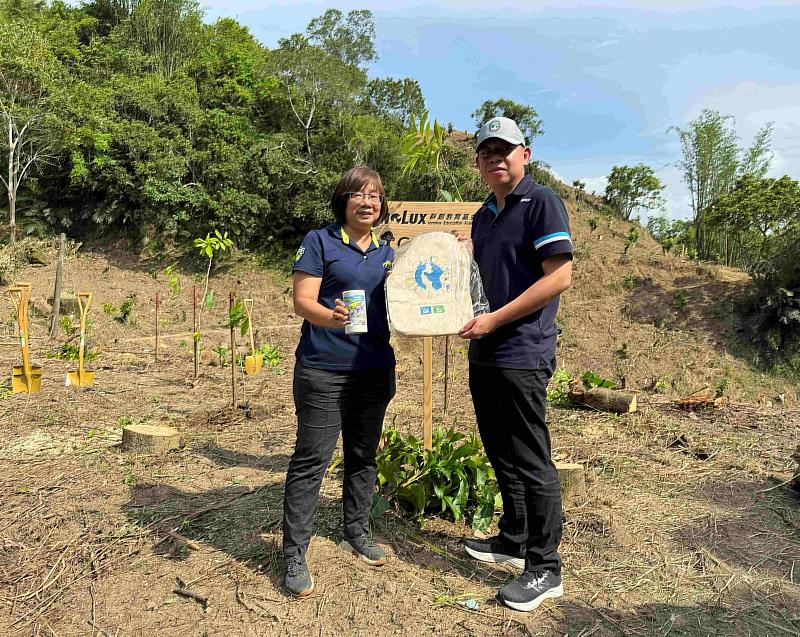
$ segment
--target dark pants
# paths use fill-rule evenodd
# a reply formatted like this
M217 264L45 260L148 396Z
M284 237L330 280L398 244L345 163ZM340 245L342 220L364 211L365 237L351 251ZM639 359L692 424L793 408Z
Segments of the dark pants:
M470 386L479 430L486 453L494 469L503 500L503 513L499 522L500 538L514 554L525 554L525 570L549 570L559 574L561 564L558 549L562 534L562 505L558 475L551 457L551 442L545 420L546 410L546 386L552 372L546 369L532 370L505 369L470 364Z
M348 539L363 536L369 532L369 516L376 477L376 452L387 407L395 392L395 371L393 367L359 372L345 372L306 368L296 364L294 374L293 391L298 423L296 444L287 473L284 498L283 541L284 556L305 553L311 537L321 483L337 443L340 430L343 438L343 504L344 534Z

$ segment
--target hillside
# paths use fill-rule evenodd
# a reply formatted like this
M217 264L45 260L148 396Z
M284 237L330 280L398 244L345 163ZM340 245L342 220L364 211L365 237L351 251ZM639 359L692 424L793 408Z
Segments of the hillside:
M292 315L287 276L259 268L255 258L234 254L211 279L218 305L203 318L206 352L198 381L191 377L191 271L182 271L173 299L164 263L138 259L124 245L81 247L67 256L64 290L93 290L92 346L100 352L94 389L79 391L64 386L64 372L76 363L45 357L67 338L62 331L52 345L46 337L47 301L54 275L53 250L43 258L47 265L22 267L15 277L34 284L32 348L46 368L41 394L0 396L0 603L0 635L86 634L89 620L96 634L221 635L495 635L788 635L800 632L800 601L793 574L800 548L800 513L797 496L782 483L792 475L790 456L800 424L796 386L752 371L734 355L728 338L730 303L749 286L743 274L665 256L645 232L622 258L630 224L600 216L588 202L568 198L576 250L575 284L562 299L559 364L574 374L592 369L640 393L640 412L624 416L553 407L549 414L556 458L585 464L589 478L588 498L565 510L565 598L526 616L497 606L492 596L510 573L465 560L459 538L472 532L463 524L430 517L422 531L393 508L375 522L376 535L393 559L376 571L340 553L340 472L334 465L325 480L309 559L319 592L303 602L287 598L280 585L280 526L283 479L295 436L290 377L300 322ZM278 347L279 365L238 386L241 409L230 409L230 368L219 367L214 349L227 346L229 335L223 325L229 291L256 298L257 341ZM464 343L452 338L448 411L443 413L444 338L435 340L435 421L469 431L475 426L467 387ZM398 392L386 419L403 431L421 432L421 349L418 339L398 339ZM164 457L126 455L117 449L122 426L135 422L168 423L181 430L185 447ZM673 407L674 399L704 388L725 390L732 405L717 411L686 412ZM7 312L0 333L0 369L8 370L17 357L13 320ZM153 298L157 290L164 299L160 361L153 360ZM208 601L208 607L173 594L176 578ZM129 297L134 299L129 325L112 318ZM662 394L646 391L659 378ZM477 611L462 605L469 598L477 600Z
M592 200L590 196L565 188L570 215L576 253L576 274L573 287L564 295L559 321L562 329L561 361L570 371L590 368L619 380L624 378L631 389L644 391L659 379L665 380L670 393L684 395L702 390L721 391L736 400L777 402L780 394L794 405L797 400L797 384L755 371L735 352L743 347L737 344L735 304L752 291L750 277L741 271L706 263L696 263L662 252L661 248L637 222L626 222L601 215L587 201L575 201L575 195ZM626 251L627 237L632 228L638 232L640 238ZM597 220L597 230L591 231L590 220Z

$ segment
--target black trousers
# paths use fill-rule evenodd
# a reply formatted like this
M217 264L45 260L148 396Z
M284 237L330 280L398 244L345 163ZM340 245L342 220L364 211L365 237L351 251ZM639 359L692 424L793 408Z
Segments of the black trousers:
M500 538L514 554L525 555L525 570L548 570L560 574L561 562L558 552L562 534L562 505L558 475L551 457L551 443L546 421L546 389L551 373L548 369L530 370L509 369L475 365L470 365L470 387L479 430L486 453L494 469L503 500L503 513L499 522Z
M284 498L283 543L284 556L305 553L311 538L321 483L337 443L340 430L343 438L343 513L345 537L354 538L369 533L369 516L376 477L376 453L387 407L395 392L395 371L393 367L359 372L345 372L306 368L297 364L294 371L293 392L298 423L296 444L287 473Z

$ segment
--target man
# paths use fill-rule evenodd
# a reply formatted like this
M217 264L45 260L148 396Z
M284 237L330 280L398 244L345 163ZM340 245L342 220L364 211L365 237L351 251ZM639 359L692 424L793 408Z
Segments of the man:
M534 182L524 171L532 153L516 123L508 118L496 117L485 123L478 133L476 164L492 192L474 217L472 225L472 244L491 311L468 321L459 334L470 341L470 387L480 435L498 481L504 505L497 537L465 540L465 549L473 558L487 562L505 562L523 568L523 574L499 590L498 599L515 610L531 611L545 599L563 595L558 548L562 533L562 508L558 475L551 457L551 442L545 420L547 384L555 368L556 334L555 318L561 293L571 285L573 251L565 205L553 191Z

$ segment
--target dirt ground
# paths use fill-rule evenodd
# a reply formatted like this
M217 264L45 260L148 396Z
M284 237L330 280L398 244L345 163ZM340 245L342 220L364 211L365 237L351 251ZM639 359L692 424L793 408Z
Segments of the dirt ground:
M0 635L210 636L535 635L582 637L593 635L799 635L800 619L800 497L785 485L795 467L790 458L800 433L796 386L750 370L727 346L726 299L741 293L747 282L740 273L706 269L660 254L644 238L621 259L626 226L588 229L584 209L572 218L578 253L574 288L564 296L559 364L574 373L591 369L619 380L639 395L640 411L625 417L568 408L549 412L555 458L586 465L589 496L565 511L564 597L527 615L502 608L492 598L512 572L467 560L460 545L469 528L430 516L422 529L393 509L374 522L374 532L392 559L381 569L367 567L339 549L341 476L335 467L325 478L308 561L318 590L306 600L291 599L281 588L280 526L284 475L295 439L290 377L299 325L291 310L287 278L244 263L212 277L218 306L203 319L206 350L228 345L228 330L221 328L229 291L256 298L257 342L277 346L282 362L254 378L239 378L239 408L231 409L230 368L217 365L217 354L206 353L199 380L193 380L191 350L191 274L180 275L181 291L172 299L164 266L133 258L123 247L81 251L67 261L64 290L92 289L92 347L99 351L94 388L82 390L64 386L64 373L76 363L46 357L66 339L62 331L52 343L45 334L54 265L25 268L17 277L34 285L32 347L45 370L40 394L0 395ZM475 426L467 388L464 344L454 339L449 350L448 411L444 413L444 339L435 339L434 420L469 431ZM398 340L398 393L386 420L406 432L421 430L421 345L416 340ZM122 426L138 422L170 424L182 432L184 447L163 457L129 455L118 450ZM721 410L692 413L674 408L675 398L706 388L713 393L724 382L732 404ZM9 306L0 316L0 369L8 370L19 355ZM160 360L155 362L153 300L156 290L164 297ZM133 324L125 326L103 311L107 303L117 308L134 292ZM667 381L664 393L646 391L659 377ZM175 588L187 589L198 598L177 595ZM689 302L674 303L681 289Z

